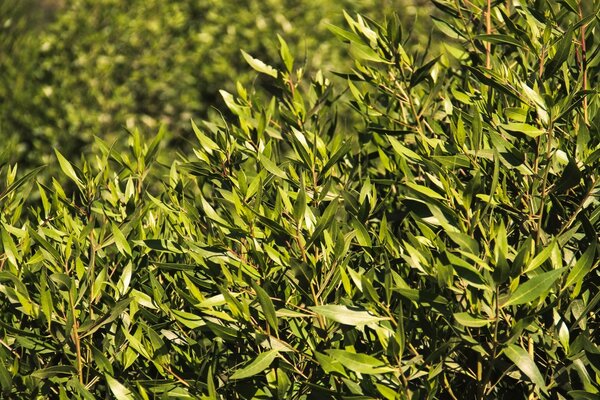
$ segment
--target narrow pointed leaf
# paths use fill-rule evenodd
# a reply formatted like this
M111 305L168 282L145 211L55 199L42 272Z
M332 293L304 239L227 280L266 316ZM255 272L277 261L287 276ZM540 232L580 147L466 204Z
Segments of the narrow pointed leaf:
M576 288L574 291L574 295L576 296L580 290L583 279L591 269L595 257L596 251L596 242L590 245L584 253L575 264L568 276L564 287L568 287L573 284L576 284Z
M104 374L109 387L116 399L121 400L134 400L134 397L130 389L129 389L117 380L108 374Z
M559 269L543 273L532 278L526 282L518 286L516 290L510 296L506 302L501 307L506 307L512 305L518 305L528 303L535 300L541 296L552 287L552 286L560 277L566 268L561 268Z
M358 326L373 323L387 319L388 318L378 317L373 315L366 311L356 311L348 309L346 306L340 305L325 305L321 306L316 306L310 307L310 310L322 316L331 320L345 325Z
M492 322L489 320L478 318L466 312L459 313L455 313L454 316L455 320L460 324L467 327L482 327L490 324Z
M80 189L83 189L83 183L77 174L74 168L70 162L55 148L55 152L61 169L69 178L75 182Z
M276 350L269 350L258 355L255 360L248 365L242 369L236 371L229 379L244 379L255 375L260 373L269 367L274 359L278 356L279 352Z
M252 282L252 286L256 293L264 315L269 325L277 332L278 326L278 321L275 309L272 301L266 291L254 282Z
M544 381L543 377L534 361L530 357L528 353L522 348L514 344L510 344L505 348L503 352L530 380L544 392L547 393L546 385Z
M329 356L343 365L346 369L363 374L382 374L396 370L393 368L388 366L382 361L372 356L366 354L356 353L344 350L336 349L332 349L326 351Z
M240 50L244 58L249 65L254 69L259 72L263 73L272 77L277 78L278 73L276 69L260 60L253 57L244 51Z

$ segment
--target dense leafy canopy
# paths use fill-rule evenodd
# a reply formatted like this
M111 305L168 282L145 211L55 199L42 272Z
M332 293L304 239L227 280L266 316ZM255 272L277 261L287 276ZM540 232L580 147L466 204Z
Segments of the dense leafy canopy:
M435 27L447 37L430 51L417 53L405 47L406 31L392 13L378 22L345 13L346 24L328 27L348 50L352 65L344 64L335 74L305 71L282 36L278 38L277 55L266 59L249 50L241 56L269 87L269 93L243 84L221 93L225 106L223 117L190 123L196 138L192 154L161 155L166 130L149 139L133 128L128 137L129 152L116 151L108 141L96 139L97 154L78 163L55 151L62 178L35 183L36 170L19 172L16 166L3 166L5 184L0 187L1 244L0 269L0 387L6 396L17 396L146 399L162 396L205 399L308 398L528 398L588 399L597 397L600 389L598 238L600 227L600 116L598 100L600 5L594 2L540 0L532 3L436 0Z
M296 66L314 71L316 67L328 70L347 64L342 48L331 38L326 25L343 21L341 10L345 7L367 11L374 17L382 18L397 6L397 1L352 0L334 1L249 0L242 2L215 0L179 0L175 1L149 0L75 0L66 2L57 0L4 0L0 6L0 70L0 101L8 106L0 110L0 139L15 142L0 153L0 161L18 162L22 165L52 164L53 156L52 147L59 147L70 159L81 153L94 154L93 136L99 136L111 143L127 128L154 131L164 124L173 138L173 147L180 147L183 139L193 137L188 120L216 114L215 107L224 108L218 90L234 90L236 80L250 85L256 78L240 55L240 48L262 59L277 58L278 34L284 36L294 54L305 55ZM39 12L31 16L29 11L45 7L60 7L45 17ZM407 20L427 11L414 8L405 16ZM269 86L269 81L258 79L255 86Z

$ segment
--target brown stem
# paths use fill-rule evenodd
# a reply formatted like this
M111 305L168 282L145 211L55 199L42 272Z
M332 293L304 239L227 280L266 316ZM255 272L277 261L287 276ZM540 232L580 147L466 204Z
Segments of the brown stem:
M73 316L73 324L72 337L76 350L77 363L77 367L79 382L83 385L84 381L83 376L83 364L81 352L81 343L80 338L78 332L79 326L79 322L75 314L75 307L73 295L71 290L69 290L69 296L71 312Z
M543 73L544 69L543 68L545 60L545 50L544 46L542 46L540 58L539 69L539 76L541 80Z
M488 386L491 379L491 376L498 351L498 334L500 319L500 302L499 298L500 294L498 285L496 286L495 295L494 293L495 303L495 314L494 329L492 347L492 354L484 380L483 384L482 384L484 392L487 395L491 389L490 387L488 390Z
M545 159L546 157L546 164L544 170L542 181L540 204L539 206L538 213L537 230L536 235L535 242L536 248L540 241L541 237L544 214L545 203L547 195L548 176L551 165L551 155L552 149L553 131L554 127L553 126L554 121L551 120L548 129L548 133Z
M487 0L486 22L486 32L488 35L491 34L492 30L491 19L491 0ZM486 42L486 67L487 69L491 69L491 44L490 42Z
M585 24L583 24L580 29L581 31L581 68L583 75L583 89L588 90L587 73L586 44L585 41ZM587 95L584 95L583 103L584 119L585 123L588 124L588 106ZM578 4L579 17L583 20L583 13L580 0Z

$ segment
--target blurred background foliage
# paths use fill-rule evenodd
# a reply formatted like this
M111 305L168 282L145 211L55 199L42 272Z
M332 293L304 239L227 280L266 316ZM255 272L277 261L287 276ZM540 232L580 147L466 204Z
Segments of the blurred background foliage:
M56 147L71 160L89 152L95 135L112 143L134 126L153 133L163 123L171 134L171 145L182 149L182 140L191 137L189 118L207 118L224 106L218 91L222 89L232 91L237 81L257 87L265 84L254 71L249 71L240 52L241 48L263 61L277 60L277 34L285 38L293 54L304 55L303 69L343 70L349 60L342 55L345 51L327 29L327 24L339 24L343 22L342 9L360 13L367 17L382 20L393 11L402 10L403 26L416 29L407 40L415 46L426 47L431 24L422 23L433 7L421 0L351 0L314 2L306 0L247 0L241 3L218 0L192 1L133 0L129 1L107 0L0 0L0 101L3 106L0 112L0 139L4 144L0 162L16 162L26 167L53 163L52 147Z

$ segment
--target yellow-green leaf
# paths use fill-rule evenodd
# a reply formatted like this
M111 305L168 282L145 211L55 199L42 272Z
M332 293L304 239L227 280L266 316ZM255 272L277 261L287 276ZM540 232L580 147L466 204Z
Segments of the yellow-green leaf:
M489 320L478 318L466 312L459 313L455 313L454 316L455 320L460 324L467 327L482 327L490 324L491 321Z
M344 350L336 349L332 349L326 351L329 356L341 363L344 367L357 373L366 374L383 374L389 372L396 370L395 369L387 365L382 361L372 356L366 354L356 353Z
M61 169L69 178L75 182L80 189L83 189L84 185L80 178L78 177L76 172L74 168L70 162L56 149L54 149Z
M253 57L244 51L240 50L244 58L249 65L254 69L259 72L263 73L272 77L277 78L278 73L276 69L260 60Z
M309 307L310 310L331 320L345 325L358 326L372 323L384 320L389 318L380 317L373 315L366 311L356 311L348 309L346 306L340 305L323 305L321 306L317 306Z

